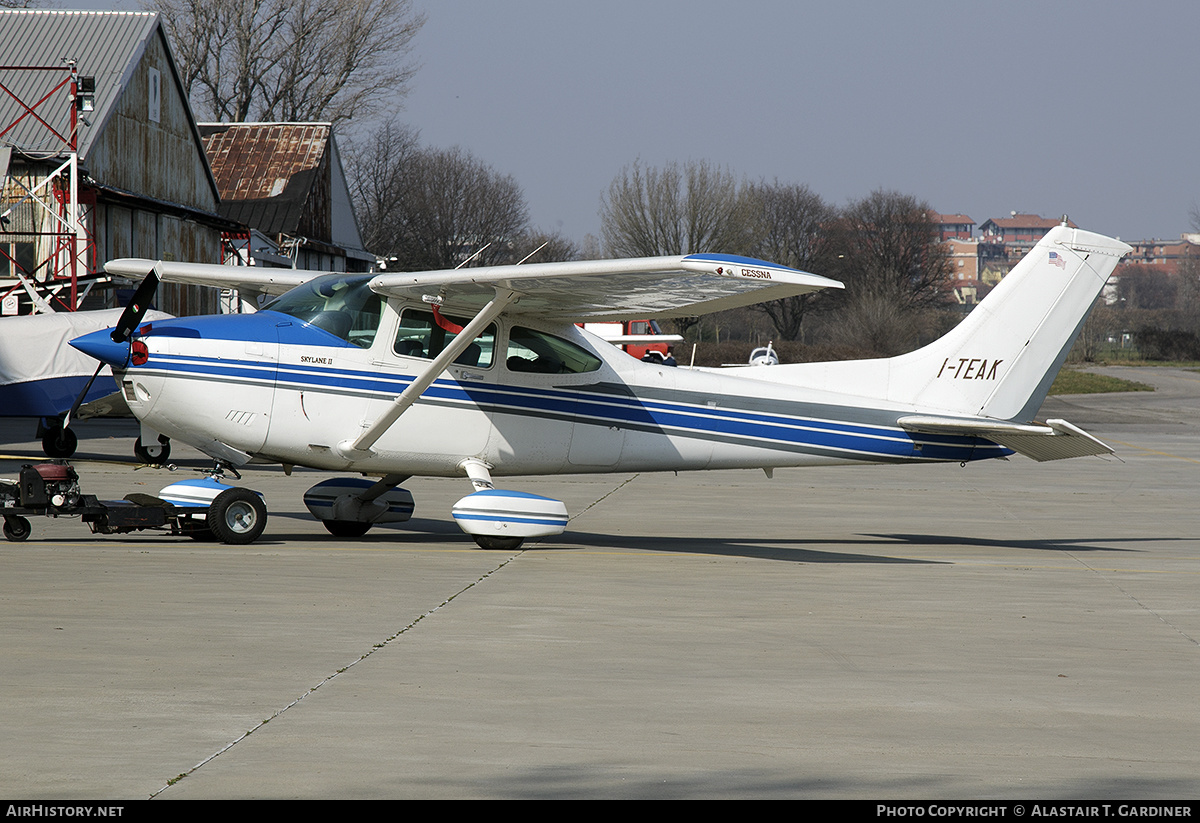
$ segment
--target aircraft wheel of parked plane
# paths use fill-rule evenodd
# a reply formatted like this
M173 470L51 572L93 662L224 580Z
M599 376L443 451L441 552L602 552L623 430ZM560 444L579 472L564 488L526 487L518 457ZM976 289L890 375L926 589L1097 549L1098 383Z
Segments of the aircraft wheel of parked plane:
M148 446L144 445L140 437L135 441L134 454L139 461L146 464L161 464L168 460L171 452L169 438L159 434L157 443L152 443Z
M524 538L518 537L499 537L480 535L473 535L474 540L480 548L487 550L514 550L520 547L523 542Z
M371 527L372 523L338 520L325 520L321 523L331 535L338 537L344 537L349 538L360 537L366 534Z
M46 430L42 438L42 447L45 454L52 458L69 458L75 453L78 443L77 437L73 431L63 427L60 422L57 427L51 427Z
M216 539L223 543L240 545L254 542L262 533L265 528L267 517L266 507L259 495L250 489L235 487L222 492L213 500L206 517L209 528Z

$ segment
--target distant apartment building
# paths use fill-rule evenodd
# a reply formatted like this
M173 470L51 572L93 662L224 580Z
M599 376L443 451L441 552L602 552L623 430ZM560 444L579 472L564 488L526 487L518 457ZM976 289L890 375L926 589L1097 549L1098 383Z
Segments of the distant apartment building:
M978 240L952 237L942 239L948 249L951 266L951 280L949 284L956 302L960 304L972 304L978 302L979 296L980 275L978 248Z
M1178 241L1155 239L1131 242L1132 250L1115 270L1104 290L1105 301L1110 304L1128 299L1142 308L1164 308L1168 305L1154 305L1156 299L1161 303L1165 295L1173 294L1179 281L1177 277L1184 269L1184 260L1200 258L1200 234L1183 234Z
M1133 249L1122 261L1122 265L1152 266L1170 274L1176 274L1183 259L1200 253L1200 234L1183 234L1179 240L1162 240L1156 239L1131 242Z
M1062 223L1062 218L1044 218L1039 215L1011 212L1009 218L998 218L986 220L980 227L980 241L1002 245L1010 266L1014 264L1037 244L1048 231ZM1065 223L1073 228L1078 227L1069 220Z
M982 300L1016 263L1040 241L1051 228L1062 224L1062 218L1045 218L1039 215L1011 212L1009 217L988 219L981 224L976 235L974 221L967 215L930 212L930 219L936 225L939 237L946 245L952 272L947 288L948 298L960 304L972 304ZM1118 285L1122 279L1145 277L1150 288L1149 278L1175 277L1186 257L1200 257L1200 234L1183 234L1179 240L1155 239L1131 242L1133 249L1114 273L1105 291L1107 302L1117 301ZM1077 228L1069 219L1066 225Z
M953 239L968 240L972 238L975 224L974 220L965 214L943 214L931 212L929 217L938 226L940 238L942 241Z

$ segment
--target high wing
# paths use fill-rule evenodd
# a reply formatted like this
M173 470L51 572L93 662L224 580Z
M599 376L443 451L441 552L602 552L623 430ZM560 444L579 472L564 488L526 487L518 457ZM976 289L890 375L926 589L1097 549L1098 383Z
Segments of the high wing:
M380 294L440 304L475 316L459 334L395 399L392 405L354 440L339 441L334 450L349 460L369 455L371 447L490 321L502 313L529 314L570 322L599 319L666 317L701 314L809 292L826 287L842 288L841 282L747 258L719 255L690 255L686 256L504 266L411 274L402 273L378 275L370 281L371 290Z
M665 318L705 314L811 292L823 288L844 288L839 281L754 259L729 255L696 254L679 256L514 265L427 272L378 274L370 283L372 290L383 295L419 300L434 297L442 299L444 308L470 313L478 310L502 288L518 295L505 311L509 314L535 314L541 317L573 322L630 318Z
M161 281L220 288L231 288L250 293L279 295L318 276L325 275L331 272L262 267L236 266L131 258L124 258L106 262L105 267L106 272L135 279L141 279L157 266Z
M731 255L696 254L677 256L513 265L433 271L376 274L369 285L377 294L421 300L431 298L457 313L476 313L495 296L497 288L516 293L506 312L512 314L535 314L543 318L567 321L694 316L807 293L824 288L844 288L840 281L759 260ZM312 279L332 272L160 261L130 258L111 261L104 268L112 274L141 278L157 266L162 281L236 289L252 293L281 294Z

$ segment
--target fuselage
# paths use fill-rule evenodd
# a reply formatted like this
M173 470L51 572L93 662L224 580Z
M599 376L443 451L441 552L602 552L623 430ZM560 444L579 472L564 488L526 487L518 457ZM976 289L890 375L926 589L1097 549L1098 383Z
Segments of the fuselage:
M531 475L569 472L670 471L891 462L969 461L1003 456L1010 452L980 438L910 434L895 422L915 410L844 392L818 391L754 379L755 368L708 371L642 363L573 324L543 324L522 315L503 315L385 432L365 459L348 459L337 445L356 437L388 408L467 318L442 318L427 305L368 297L356 302L342 294L332 309L283 300L255 314L176 319L143 326L133 343L138 356L114 371L131 410L148 427L236 465L254 460L370 474L461 476L463 460L476 457L490 465L494 475ZM366 285L343 276L356 289Z

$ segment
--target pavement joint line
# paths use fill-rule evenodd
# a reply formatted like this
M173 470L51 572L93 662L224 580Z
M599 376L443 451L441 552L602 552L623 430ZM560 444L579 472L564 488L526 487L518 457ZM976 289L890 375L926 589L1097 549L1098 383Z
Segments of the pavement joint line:
M568 524L587 512L615 493L619 491L639 477L641 473L635 473L582 509L574 515L568 517ZM534 545L538 545L548 537L555 537L558 535L550 535L550 536L538 538L532 541Z
M384 640L373 645L370 649L348 664L325 677L298 697L240 735L184 772L168 780L166 784L149 795L147 799L152 799L194 773L261 729L325 685L399 638L414 628L422 621L500 571L524 553L518 552L458 591L449 596L436 606L419 615L406 625Z
M1124 588L1097 568L1093 567L1082 558L1068 552L1067 555L1097 576L1144 611L1154 617L1194 646L1200 647L1200 643L1181 628L1165 618L1158 612L1144 603L1137 597Z
M1117 582L1110 577L1108 573L1116 573L1115 570L1105 569L1091 565L1082 557L1069 551L1064 551L1063 554L1088 572L1098 577L1143 610L1152 615L1165 625L1195 646L1200 646L1200 642L1142 602L1134 595L1120 586ZM1186 460L1191 458L1184 458L1167 453L1157 452L1153 453ZM1007 516L1012 516L1005 506L1001 508ZM1031 532L1036 531L1031 524L1026 524ZM1134 448L1142 448L1129 444L1121 444ZM1147 449L1141 449L1145 451L1152 451Z
M586 513L609 497L616 493L640 477L640 473L635 473L606 493L584 508L575 515L570 517L568 522L572 521Z
M1148 454L1168 457L1189 462L1200 463L1197 459L1151 449L1117 440L1111 440L1111 442L1129 448L1135 449Z

